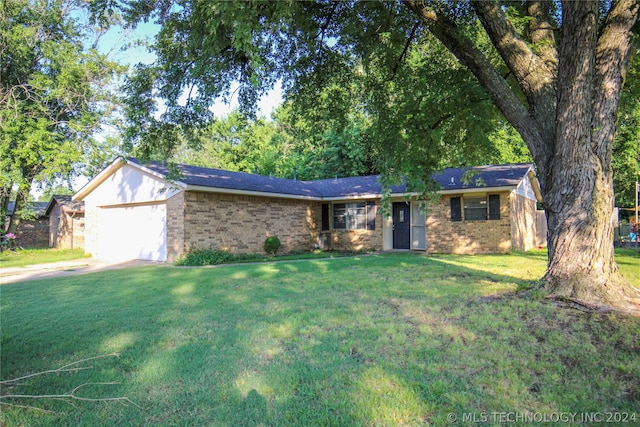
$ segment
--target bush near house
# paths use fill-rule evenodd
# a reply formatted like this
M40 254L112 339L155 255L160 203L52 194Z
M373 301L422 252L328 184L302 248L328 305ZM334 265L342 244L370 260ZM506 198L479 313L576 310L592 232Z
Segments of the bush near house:
M274 255L276 254L281 245L280 239L276 236L271 236L267 237L264 243L264 249L266 253Z
M234 259L234 255L227 251L219 249L195 249L188 252L187 255L176 262L176 266L197 266L216 265L228 263Z

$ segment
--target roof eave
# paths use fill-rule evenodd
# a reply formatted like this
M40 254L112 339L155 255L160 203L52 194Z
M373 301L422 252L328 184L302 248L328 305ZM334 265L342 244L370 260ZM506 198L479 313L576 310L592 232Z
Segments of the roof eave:
M438 193L442 195L458 194L465 193L483 193L492 192L511 191L516 189L517 185L511 185L507 186L482 187L467 188L445 189L440 190Z
M109 176L122 167L128 162L122 157L120 156L115 159L97 175L92 179L88 182L79 190L72 196L72 201L81 201L98 186L108 178Z
M72 201L81 201L98 186L103 182L111 175L124 166L129 165L145 173L167 182L166 176L132 160L119 156L110 164L72 196ZM167 181L181 189L186 189L187 185L180 181Z
M184 191L196 191L214 193L229 194L253 196L279 198L303 200L309 200L318 201L323 199L321 197L312 195L299 195L293 194L272 192L249 190L233 189L217 187L211 187L199 185L184 184Z
M45 215L50 215L50 211L52 210L55 200L55 198L53 195L51 199L48 203L45 211Z
M381 198L383 194L377 193L365 193L363 194L355 194L346 195L330 196L322 197L321 200L330 202L351 200L372 199L377 198ZM395 197L401 195L393 193L391 196Z
M301 195L282 193L257 191L247 190L231 189L216 187L212 187L197 185L186 185L184 191L196 191L212 193L242 195L263 197L282 198L287 199L331 202L351 200L373 199L382 198L382 193L370 193L330 196ZM497 187L486 187L459 189L443 190L437 192L443 195L467 193L482 193L491 192L510 191L514 190L517 186L501 186ZM405 192L401 193L393 193L389 196L393 198L408 197L416 197L420 193L410 192Z

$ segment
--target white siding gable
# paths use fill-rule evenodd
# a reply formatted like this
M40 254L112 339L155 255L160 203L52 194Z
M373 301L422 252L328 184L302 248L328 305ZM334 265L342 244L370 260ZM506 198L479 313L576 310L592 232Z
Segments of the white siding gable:
M176 194L180 189L177 185L155 176L129 164L124 165L108 176L84 198L86 204L93 206L109 206L155 202L164 201Z
M515 193L528 199L537 200L535 191L529 177L525 176L520 182L516 188Z

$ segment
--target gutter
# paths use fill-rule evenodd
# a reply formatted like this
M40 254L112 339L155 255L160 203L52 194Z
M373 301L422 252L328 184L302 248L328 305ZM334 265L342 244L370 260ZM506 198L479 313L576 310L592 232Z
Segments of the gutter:
M355 195L325 196L301 195L282 193L219 188L220 187L210 187L194 185L185 185L184 191L194 191L212 193L240 195L289 199L298 200L325 202L382 198L382 193L377 193L359 194ZM467 193L480 193L506 191L511 191L515 189L515 186L506 186L502 187L485 187L464 189L444 190L437 191L438 194L443 195ZM393 193L389 196L395 198L404 197L415 197L419 193Z
M466 193L485 193L489 192L510 191L515 190L517 186L503 186L499 187L488 187L466 188L446 190L442 190L438 191L438 194L445 195L457 194Z
M182 183L185 191L195 191L213 193L231 194L264 197L282 198L289 199L308 200L317 201L324 200L320 197L311 195L300 195L284 193L270 192L248 190L228 189L216 187L211 187L195 185L190 185Z

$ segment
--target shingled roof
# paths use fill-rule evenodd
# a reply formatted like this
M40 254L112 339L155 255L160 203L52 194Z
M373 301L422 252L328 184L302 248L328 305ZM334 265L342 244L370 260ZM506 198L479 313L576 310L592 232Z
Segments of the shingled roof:
M62 206L62 211L70 213L84 213L84 202L80 201L73 201L72 196L68 195L53 195L46 208L46 215L50 215L51 211L56 203Z
M322 199L331 199L380 196L383 188L379 175L339 178L310 181L303 181L272 177L263 175L186 165L175 165L180 175L176 181L194 189L205 188L243 191L255 193L277 194ZM481 166L469 168L449 168L434 174L433 179L439 184L443 191L459 191L486 188L516 187L532 168L532 164L511 164L507 165ZM127 158L128 162L134 163L166 178L170 175L170 169L164 164L157 162L144 163L134 158ZM391 187L391 194L405 194L407 190L405 185Z
M26 209L27 212L34 213L36 216L41 217L47 215L45 212L48 202L27 202ZM15 210L15 202L11 201L12 202L8 202L7 211L7 215L12 216ZM24 209L24 205L23 208Z

